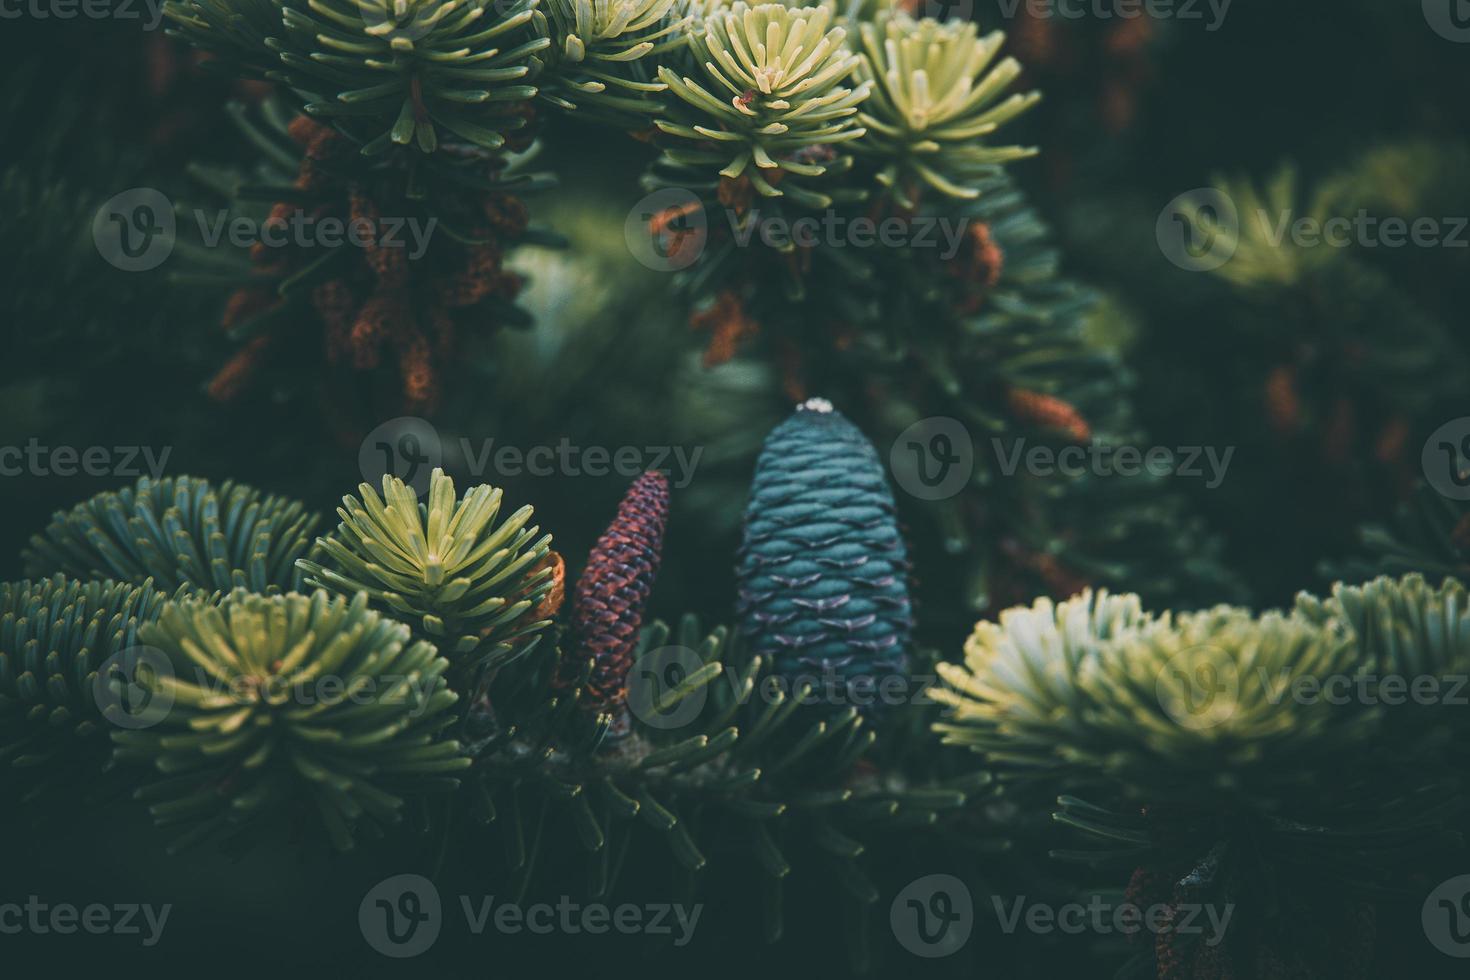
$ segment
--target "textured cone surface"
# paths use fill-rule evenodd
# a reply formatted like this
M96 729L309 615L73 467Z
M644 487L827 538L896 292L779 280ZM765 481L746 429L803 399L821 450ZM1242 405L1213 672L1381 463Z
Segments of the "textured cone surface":
M793 682L805 677L821 683L832 674L848 684L861 677L876 680L904 672L912 625L906 550L895 519L893 499L876 449L852 423L821 401L808 402L769 435L761 453L745 519L745 535L740 554L738 613L754 652L773 659L776 670Z
M589 707L600 709L622 703L626 698L626 680L642 623L646 602L659 566L669 501L668 477L660 473L646 473L635 481L620 504L616 518L599 539L575 588L573 617L576 638L583 656L594 661L584 696Z

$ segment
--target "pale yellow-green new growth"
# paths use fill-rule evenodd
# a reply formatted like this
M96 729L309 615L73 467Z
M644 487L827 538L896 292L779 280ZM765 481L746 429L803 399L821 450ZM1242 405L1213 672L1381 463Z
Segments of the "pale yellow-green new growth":
M799 183L851 165L833 149L864 135L856 120L857 108L869 95L869 85L851 80L858 57L847 48L847 30L834 24L832 11L827 7L793 8L773 3L752 6L739 1L728 8L714 9L694 31L690 44L699 77L682 76L666 66L659 73L674 97L668 118L657 121L659 129L691 143L665 152L668 160L681 165L707 166L729 179L746 177L759 194L770 197L789 196L800 204L826 208L832 199Z
M551 535L537 536L538 528L530 524L534 509L526 505L497 525L503 491L486 485L475 486L459 501L452 479L436 468L432 475L426 504L420 504L413 489L395 477L385 475L381 498L368 483L360 486L361 500L348 494L337 511L342 521L332 534L318 540L323 560L300 562L308 584L344 594L363 592L384 612L405 619L452 654L471 654L475 663L521 647L550 622L530 616L536 602L550 587L551 568L531 571L550 549Z
M136 794L149 805L156 822L184 830L175 846L239 831L267 815L314 809L337 848L349 849L365 824L386 825L398 822L406 793L455 787L455 775L471 765L458 742L440 736L456 717L450 709L459 699L444 680L450 665L427 641L413 641L408 627L369 609L366 595L335 599L324 592L263 596L240 590L218 603L209 598L168 603L156 623L147 623L140 633L152 654L136 681L148 687L147 716L112 733L118 761L149 766L163 777Z
M873 90L858 114L867 134L853 145L854 152L878 159L880 169L875 177L908 207L919 182L953 198L976 198L975 178L998 165L1036 153L1035 148L987 145L984 140L1002 125L1029 109L1041 98L1038 92L1004 95L1022 69L1014 58L995 59L1005 41L1002 31L980 36L974 23L883 13L860 25L861 57L854 76Z

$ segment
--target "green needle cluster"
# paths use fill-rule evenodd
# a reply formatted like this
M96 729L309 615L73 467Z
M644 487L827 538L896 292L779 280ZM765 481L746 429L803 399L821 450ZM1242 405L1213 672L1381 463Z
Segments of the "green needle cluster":
M667 87L655 77L653 65L667 53L688 43L691 20L680 0L548 0L537 15L541 30L551 38L550 69L540 95L567 110L583 107L609 122L629 128L648 125L648 117L658 112L661 104L655 96Z
M151 579L160 589L171 591L180 588L227 591L237 588L266 592L293 588L297 581L295 562L307 554L319 517L297 501L228 481L216 487L201 478L181 476L154 480L143 476L134 486L97 495L67 511L57 512L43 533L33 536L24 557L27 575L46 576L61 573L74 578L108 578L139 584Z
M878 169L874 177L906 206L913 206L911 185L924 184L949 197L969 199L978 196L977 178L1006 162L1035 154L1035 148L985 145L984 138L1037 103L1040 93L1004 95L1022 70L1015 58L995 59L1005 39L999 31L981 37L974 22L921 19L884 12L873 21L860 24L861 54L855 77L873 92L858 114L867 135L853 145L854 152L873 160Z
M935 693L951 709L950 720L938 726L948 742L970 746L1001 762L1086 783L1106 780L1133 798L1156 803L1218 801L1272 810L1303 794L1309 772L1328 773L1370 749L1379 732L1380 713L1371 703L1341 703L1320 695L1331 678L1356 678L1361 664L1360 651L1341 624L1274 612L1258 616L1233 607L1155 617L1141 611L1136 598L1084 595L1055 607L1044 599L1030 609L1003 613L999 624L981 624L967 646L966 664L939 668L950 690Z
M391 475L384 477L381 497L367 484L360 485L361 500L348 494L337 511L342 521L332 534L319 540L321 560L299 562L308 584L348 595L364 592L381 611L406 620L459 661L472 665L522 647L550 622L531 617L536 601L551 588L551 568L532 571L550 549L551 535L537 537L538 527L530 524L534 509L527 505L498 523L503 491L486 485L475 486L458 500L452 479L435 469L425 504L420 504L413 489Z
M107 581L79 583L58 575L46 580L0 583L0 771L0 785L20 784L22 797L37 795L51 783L66 780L90 782L106 758L107 745L103 712L114 678L98 676L111 657L137 646L139 627L158 616L167 597L148 584L137 586ZM70 764L91 764L93 772L76 772Z
M862 138L864 131L857 121L857 108L870 93L868 83L851 84L858 57L846 47L847 29L835 25L828 7L794 8L775 3L754 5L739 2L708 14L689 40L697 77L682 76L665 65L658 76L670 89L669 117L658 121L659 130L686 141L665 151L665 160L679 166L719 167L719 175L732 179L746 177L763 197L785 196L811 207L827 207L832 201L827 195L802 187L800 182L850 167L851 158L838 155L833 147Z
M505 133L524 125L524 116L505 110L505 103L523 103L537 94L529 82L542 67L538 55L552 43L532 28L537 0L516 0L508 5L494 0L315 0L305 5L288 5L282 0L173 0L166 9L181 33L202 47L263 71L298 92L308 113L335 122L364 142L364 153L377 154L395 145L415 145L426 154L437 150L444 134L491 151L505 145Z
M457 786L452 776L471 765L458 743L440 735L457 717L450 709L458 699L443 677L450 664L427 642L412 640L409 628L371 611L363 594L349 600L320 592L268 597L238 591L219 604L194 599L171 603L141 637L168 662L148 684L159 718L149 726L114 732L118 761L152 767L164 778L137 791L158 824L183 828L176 848L200 839L231 835L270 815L305 808L318 814L334 845L346 850L361 832L399 821L404 792Z

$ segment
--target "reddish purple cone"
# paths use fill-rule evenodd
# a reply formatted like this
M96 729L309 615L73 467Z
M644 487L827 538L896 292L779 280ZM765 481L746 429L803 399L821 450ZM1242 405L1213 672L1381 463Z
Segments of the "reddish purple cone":
M583 704L591 710L604 710L623 704L627 698L626 681L634 656L646 604L659 564L670 496L669 481L663 473L649 472L639 477L628 490L611 525L598 540L575 587L573 603L573 631L582 663L589 657L594 663L583 693Z

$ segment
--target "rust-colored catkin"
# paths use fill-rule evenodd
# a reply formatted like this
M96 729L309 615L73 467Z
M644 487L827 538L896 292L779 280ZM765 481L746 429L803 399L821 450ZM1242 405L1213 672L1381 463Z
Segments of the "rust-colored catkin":
M998 284L1004 269L1005 257L988 224L983 222L972 222L967 225L957 254L947 262L945 269L948 275L963 285L963 294L956 302L959 312L966 314L976 313L982 308L991 289Z
M336 279L323 282L314 287L311 298L313 307L325 326L325 347L328 363L334 364L339 363L350 354L351 346L351 333L358 305L356 297L350 287L341 280Z
M449 309L461 309L470 307L494 295L501 287L501 274L502 256L500 251L492 245L469 246L464 253L462 265L440 283L436 292L436 301Z
M360 370L372 370L381 364L381 350L388 338L398 329L402 319L408 312L403 308L402 297L396 293L380 290L372 295L357 313L350 336L353 368Z
M962 253L964 260L963 270L970 281L988 288L997 285L1004 268L1004 254L987 223L973 222L966 227L967 246Z
M1092 432L1090 424L1072 404L1058 397L1025 389L1013 388L1007 392L1007 402L1012 413L1023 422L1064 433L1077 442L1086 442L1091 438Z
M1264 388L1264 402L1267 419L1273 430L1282 435L1289 435L1296 431L1301 419L1301 401L1297 386L1296 369L1290 365L1278 365L1268 374Z
M272 324L273 344L319 344L324 361L336 369L365 372L387 367L398 372L404 409L427 412L440 401L443 371L456 355L460 331L495 323L482 305L493 299L512 301L524 286L522 278L503 269L504 242L524 232L530 219L525 204L511 194L466 192L451 211L484 214L466 229L480 244L463 244L442 235L431 240L432 256L420 263L410 258L410 241L392 229L385 217L408 218L410 204L378 196L371 181L356 182L351 176L360 159L358 147L334 129L302 115L290 122L287 135L303 149L294 187L305 193L271 208L269 224L288 226L301 212L316 222L328 217L345 219L354 233L346 253L332 266L333 278L312 285L309 308L321 328L288 336L282 324ZM261 241L252 248L253 271L260 280L278 280L298 272L321 254L313 248L269 248ZM228 329L281 302L273 282L268 286L251 286L232 295L222 320ZM210 389L222 397L234 397L255 374L264 346L242 351L221 371ZM451 147L445 153L466 153Z
M211 380L207 387L208 395L217 402L229 402L239 396L257 373L272 345L272 336L265 334L260 334L253 337L227 361Z
M403 397L407 405L414 410L431 411L438 404L440 393L437 372L433 362L429 341L420 330L409 321L398 323L394 336L394 347L399 360Z
M705 367L718 366L731 360L744 342L759 332L759 324L747 315L740 297L733 290L722 290L709 307L690 315L690 325L694 330L709 331L709 339L703 359Z
M1470 551L1470 512L1461 517L1450 533L1450 541L1459 551Z
M737 178L721 177L718 187L717 196L719 203L739 216L743 216L748 211L754 195L753 185L747 176L743 175Z
M553 550L548 552L530 569L529 577L533 578L542 571L550 570L550 588L537 602L532 611L532 618L538 620L550 619L555 617L564 604L566 592L565 583L565 561L559 552Z
M654 236L667 236L668 246L664 253L668 261L676 266L698 256L689 253L703 248L706 230L697 224L686 224L683 219L698 211L703 206L697 201L691 201L684 204L666 208L654 214L649 220L649 231Z
M491 228L496 232L504 236L517 236L525 231L529 223L529 210L522 200L514 196L502 194L490 194L484 198L482 211Z
M349 197L350 218L355 222L364 222L372 227L370 239L363 251L365 259L381 287L399 290L405 286L409 278L408 259L406 245L401 236L396 241L388 241L382 233L381 214L378 204L354 188Z
M273 290L255 287L236 290L227 301L225 310L221 317L221 327L227 331L233 329L257 314L268 309L278 301L279 297Z

